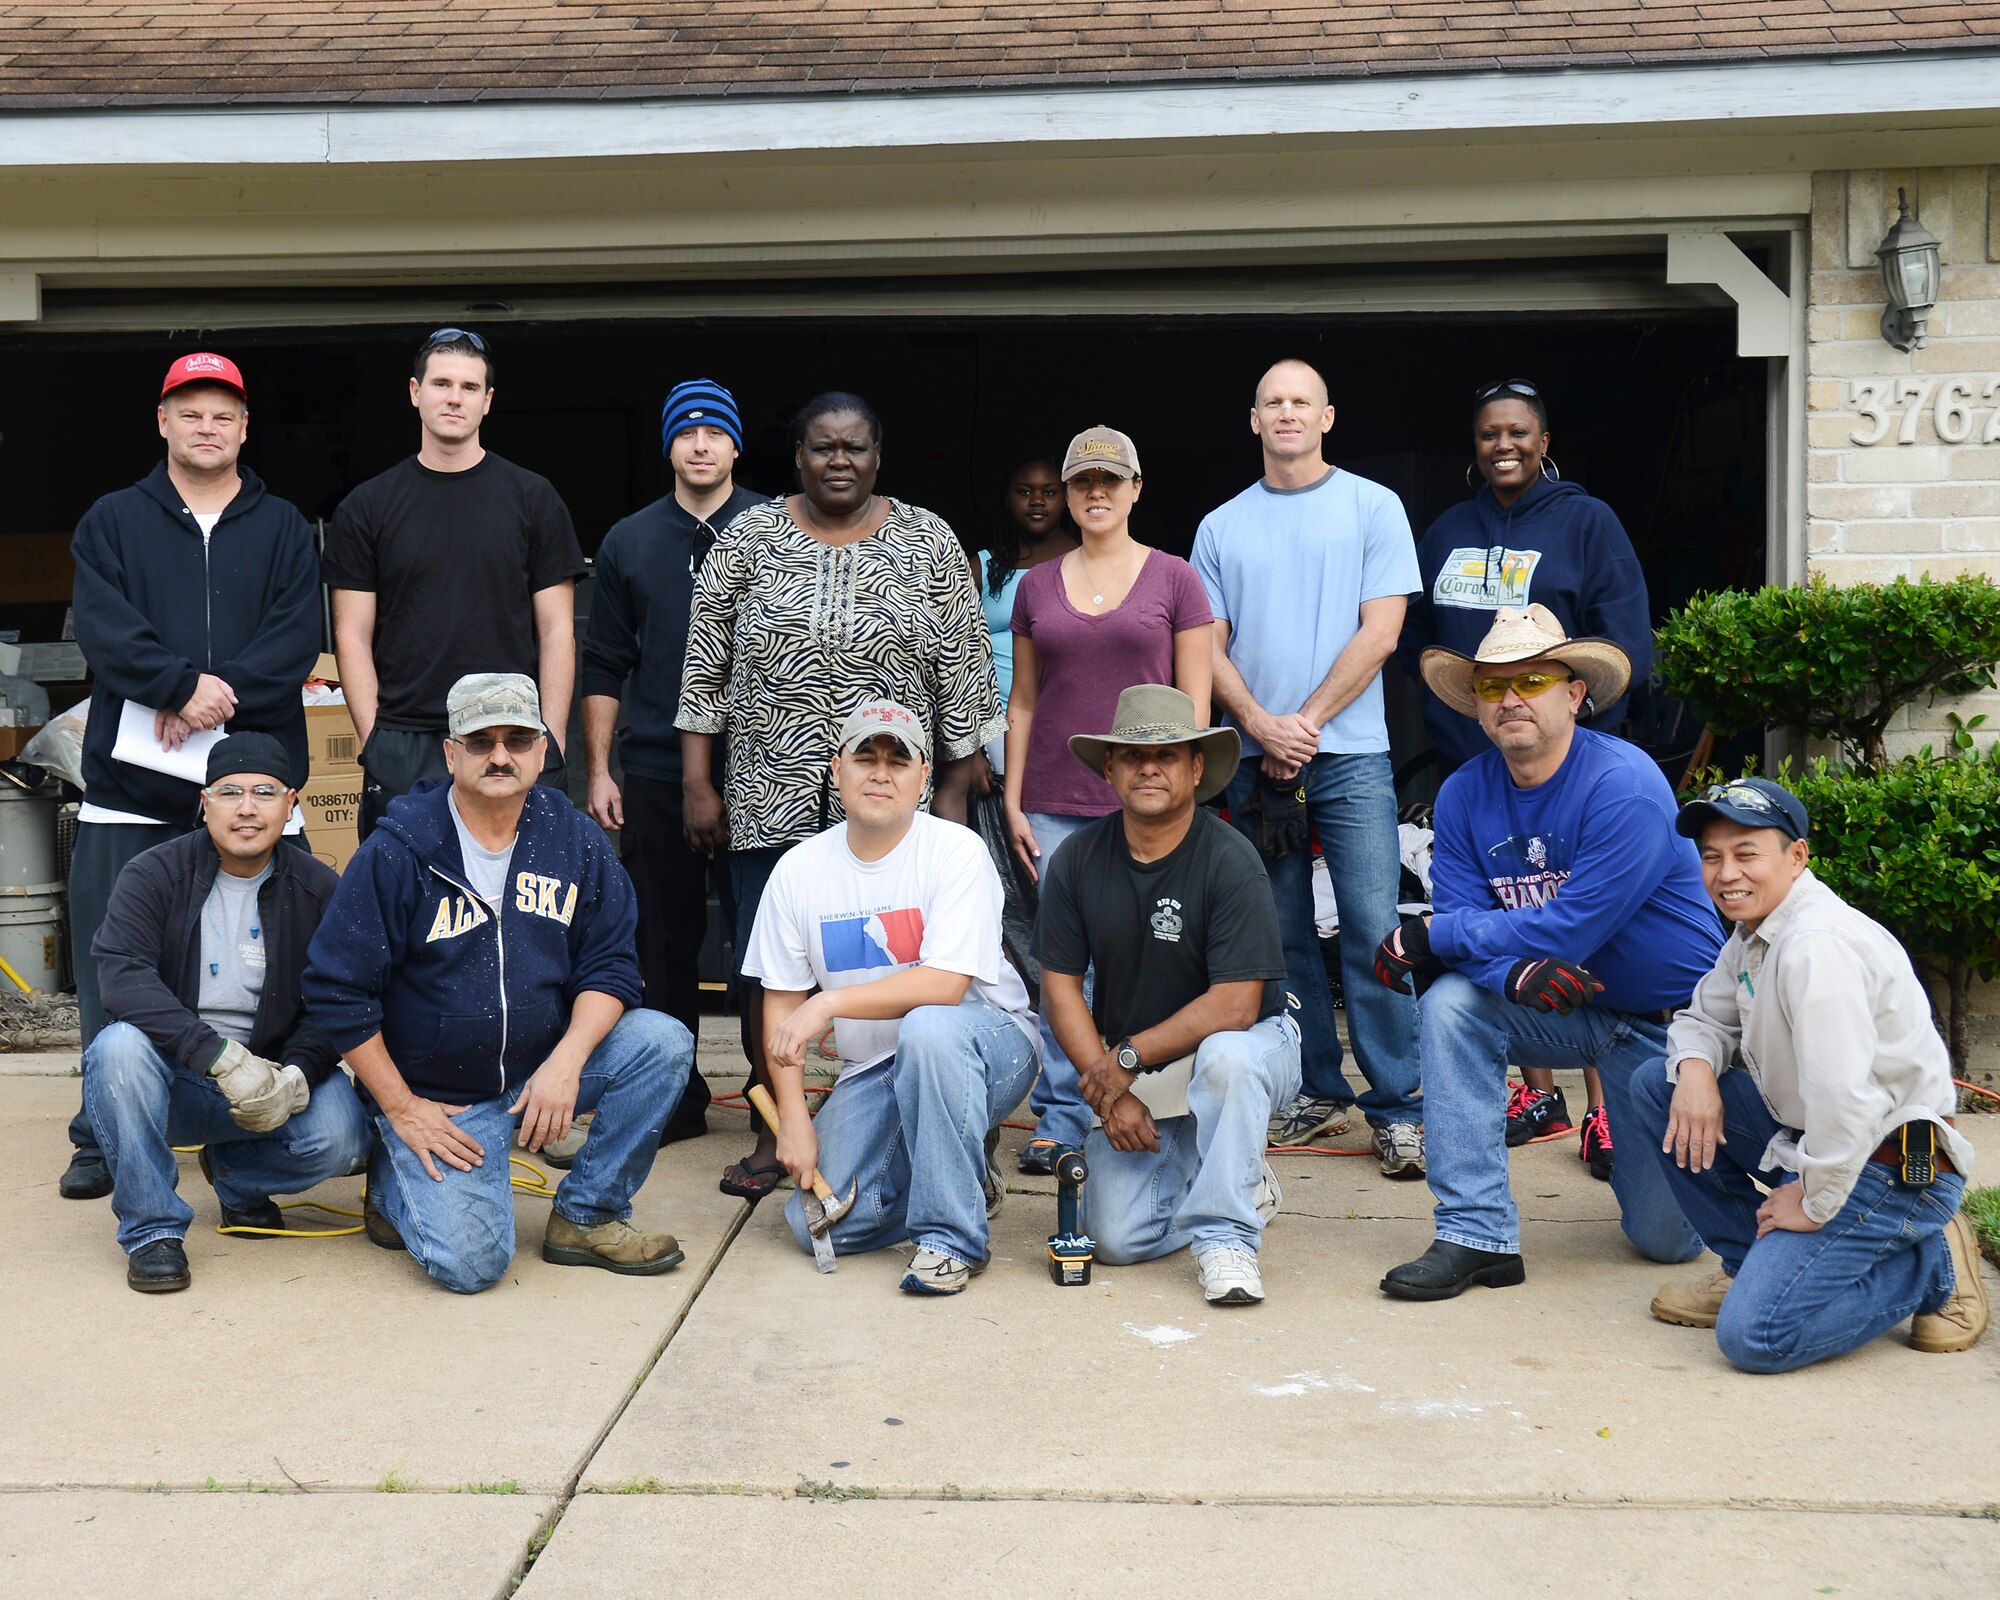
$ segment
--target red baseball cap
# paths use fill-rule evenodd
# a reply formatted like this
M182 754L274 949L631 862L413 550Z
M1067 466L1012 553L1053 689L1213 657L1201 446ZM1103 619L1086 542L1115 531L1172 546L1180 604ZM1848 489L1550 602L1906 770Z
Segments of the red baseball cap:
M161 391L162 399L177 388L196 383L215 383L231 388L247 400L247 393L241 374L236 364L224 356L208 352L195 352L181 357L168 369Z

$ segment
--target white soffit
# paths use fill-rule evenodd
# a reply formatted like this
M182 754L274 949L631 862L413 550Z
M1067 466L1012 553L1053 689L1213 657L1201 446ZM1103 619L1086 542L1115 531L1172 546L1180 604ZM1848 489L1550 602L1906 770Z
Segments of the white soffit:
M438 105L222 106L76 111L0 111L0 167L294 165L685 156L892 149L1014 148L1067 144L1438 134L1781 120L1801 125L1855 117L1895 120L2000 111L2000 53L1919 52L1879 58L1791 59L1687 67L1595 68L1289 83L1156 84L1120 87L617 101L507 102Z

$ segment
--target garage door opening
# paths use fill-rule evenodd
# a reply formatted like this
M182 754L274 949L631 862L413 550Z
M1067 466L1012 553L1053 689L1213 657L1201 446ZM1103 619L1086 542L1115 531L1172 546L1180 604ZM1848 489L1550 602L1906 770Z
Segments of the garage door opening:
M660 398L676 380L709 375L737 392L748 435L738 480L773 493L793 484L786 421L815 392L840 387L864 394L885 418L883 491L931 508L976 546L999 519L1004 478L1029 455L1056 455L1080 428L1105 421L1133 435L1147 471L1133 530L1144 541L1185 556L1202 516L1256 477L1260 461L1246 422L1256 378L1273 359L1297 354L1326 373L1338 413L1329 458L1398 492L1417 534L1467 493L1471 394L1486 380L1528 376L1548 399L1555 465L1617 511L1640 552L1656 618L1698 589L1764 582L1766 555L1765 366L1738 358L1727 312L1690 313L1275 317L1181 316L486 323L460 315L492 340L498 367L487 446L551 478L568 503L587 553L618 518L671 488L657 439ZM248 464L310 517L329 518L346 490L415 450L418 429L406 397L410 358L427 325L13 336L0 349L18 380L0 395L0 535L64 533L98 495L142 476L160 456L151 410L169 353L205 345L238 359L252 392ZM1393 666L1388 673L1392 739L1413 794L1422 795L1424 737L1413 688ZM62 593L29 585L0 599L0 628L52 639L61 625ZM1664 764L1695 735L1668 725L1647 731Z

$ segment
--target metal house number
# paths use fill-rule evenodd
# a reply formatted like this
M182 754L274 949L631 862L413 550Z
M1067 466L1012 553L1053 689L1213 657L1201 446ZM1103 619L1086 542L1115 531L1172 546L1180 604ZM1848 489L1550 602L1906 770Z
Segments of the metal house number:
M1929 409L1938 440L1954 445L1976 439L1983 444L2000 443L2000 404L1995 404L1982 416L1982 403L2000 400L2000 375L1986 378L1937 379L1911 377L1849 380L1848 406L1864 418L1870 426L1851 432L1850 441L1859 447L1893 442L1899 444L1915 444L1922 416Z

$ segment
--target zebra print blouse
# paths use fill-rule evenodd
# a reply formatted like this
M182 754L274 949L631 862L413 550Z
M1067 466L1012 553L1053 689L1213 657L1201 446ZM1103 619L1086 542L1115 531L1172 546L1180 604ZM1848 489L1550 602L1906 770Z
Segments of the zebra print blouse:
M1004 729L987 630L966 559L949 525L927 510L892 500L881 529L850 545L830 546L801 531L781 499L745 510L728 527L701 568L695 588L676 726L684 730L727 735L727 763L723 786L733 849L783 846L814 835L842 815L827 769L839 726L856 703L881 696L902 703L931 726L934 768L966 756Z

